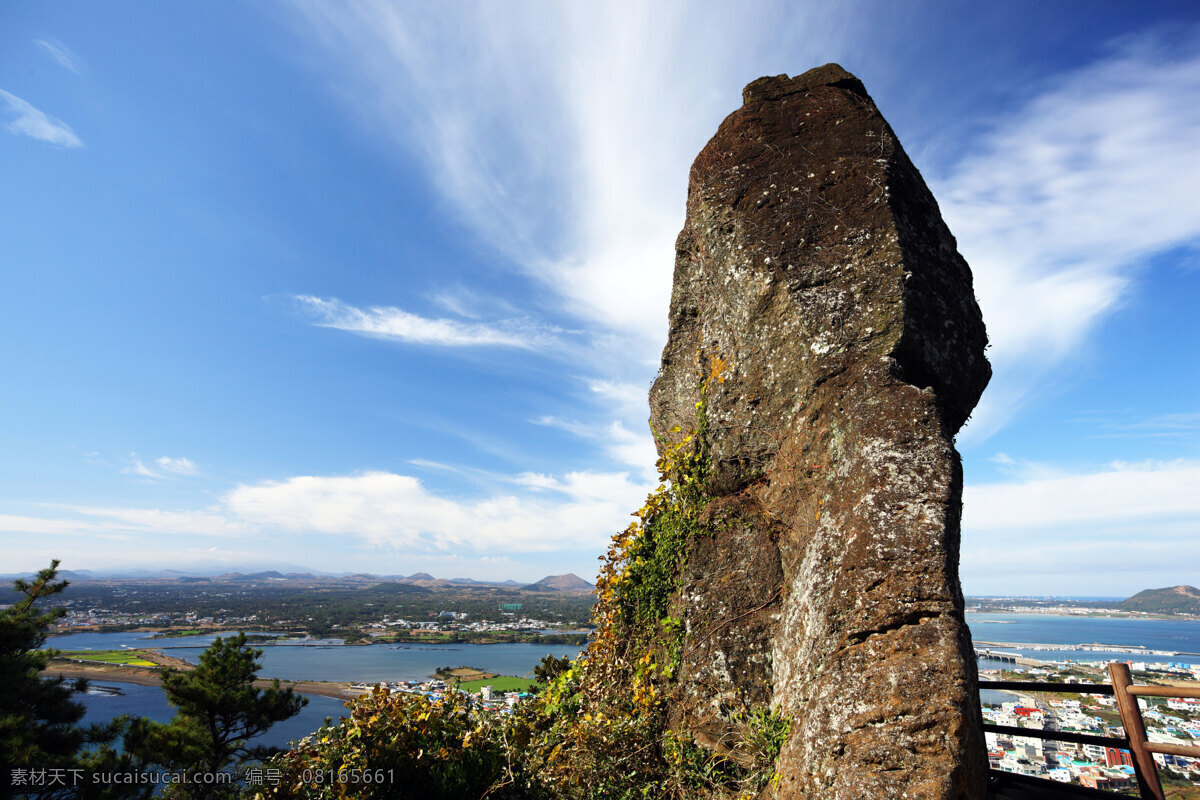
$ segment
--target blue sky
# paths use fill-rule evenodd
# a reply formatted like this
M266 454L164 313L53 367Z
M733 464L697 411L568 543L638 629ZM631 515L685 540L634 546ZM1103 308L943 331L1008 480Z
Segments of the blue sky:
M1200 579L1200 327L1200 204L1200 15L1194 3L617 3L323 3L303 1L249 4L6 4L0 15L0 290L3 295L0 412L0 572L35 570L57 556L67 569L289 567L526 580L569 570L590 578L610 533L623 527L654 479L645 397L664 339L675 236L682 223L688 165L752 79L837 61L861 77L932 187L969 263L992 340L993 383L959 441L967 480L962 570L967 593L1118 594Z

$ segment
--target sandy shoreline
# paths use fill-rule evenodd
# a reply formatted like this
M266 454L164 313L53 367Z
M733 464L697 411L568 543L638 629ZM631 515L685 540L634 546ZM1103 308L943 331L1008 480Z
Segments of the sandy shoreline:
M148 667L82 663L69 659L53 659L46 669L45 674L50 677L61 676L68 678L85 678L96 683L127 683L145 686L161 686L161 680L157 669ZM290 687L299 693L318 695L345 700L353 699L360 696L363 692L351 688L348 683L321 681L300 681L280 680L280 685L285 688ZM192 670L192 665L180 659L156 654L154 659L166 666ZM270 679L255 680L255 687L264 688L273 685Z

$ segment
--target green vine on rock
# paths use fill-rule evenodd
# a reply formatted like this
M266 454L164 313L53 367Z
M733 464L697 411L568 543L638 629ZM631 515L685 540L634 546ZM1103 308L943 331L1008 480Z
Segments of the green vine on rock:
M678 641L683 625L668 623L671 603L678 592L690 538L703 531L699 519L708 499L706 484L710 469L707 436L709 427L707 411L709 374L704 374L699 387L700 399L695 403L697 430L665 449L657 464L661 483L636 514L637 520L616 537L606 556L597 584L599 598L598 613L638 641L644 641L646 634L665 634ZM714 358L711 375L720 377L726 362ZM677 425L671 433L681 433ZM606 604L612 605L606 616Z
M691 541L705 531L700 519L708 500L706 485L709 473L707 401L708 370L704 370L696 406L696 429L686 436L678 426L669 433L681 438L664 447L657 465L661 481L627 528L615 536L604 558L597 582L598 601L593 616L598 630L586 653L550 684L527 716L532 768L554 795L575 798L692 797L686 766L704 760L694 745L669 728L666 702L678 678L686 632L678 600ZM713 374L719 375L726 365L714 359Z

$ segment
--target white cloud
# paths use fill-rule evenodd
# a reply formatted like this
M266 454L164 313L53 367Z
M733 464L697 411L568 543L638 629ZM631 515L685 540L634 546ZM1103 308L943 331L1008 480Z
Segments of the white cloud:
M224 499L231 514L262 529L317 533L358 539L393 550L412 553L459 551L474 553L545 552L579 548L599 548L621 527L646 487L632 484L625 474L571 473L559 479L545 478L544 485L562 496L555 500L537 492L495 495L475 500L457 500L436 495L413 477L384 472L370 472L349 476L300 476L281 481L239 486ZM531 486L529 479L518 478L516 482Z
M599 552L612 533L624 527L650 487L622 472L523 473L506 479L511 488L479 498L458 498L434 492L414 477L386 472L369 472L343 476L301 476L238 486L211 508L193 510L52 506L47 516L0 515L0 531L39 535L42 549L59 535L74 543L102 536L132 535L129 541L108 545L107 559L141 560L147 548L164 554L195 543L187 535L238 541L242 546L267 548L288 536L311 542L316 536L322 553L330 547L329 537L340 537L352 549L370 548L385 558L455 558L468 572L475 559L520 554L525 558L576 556L580 552ZM1094 471L1067 473L1004 457L1017 476L1005 482L967 486L964 495L962 571L968 592L1130 593L1152 585L1195 581L1194 568L1200 557L1200 461L1114 463Z
M0 89L0 97L7 105L9 112L16 117L5 125L6 129L16 135L22 135L62 147L71 148L83 147L83 143L67 124L44 113L16 95Z
M501 478L502 489L483 496L463 499L433 492L415 477L379 471L340 476L304 476L239 485L209 508L174 510L154 508L48 505L45 516L0 514L0 532L47 536L38 547L45 549L59 537L133 536L122 545L114 545L110 558L136 560L147 547L159 553L235 538L246 547L267 547L284 536L317 537L321 553L330 550L329 537L339 537L353 547L372 549L394 558L425 557L492 558L509 554L560 554L574 558L583 553L600 553L612 534L628 525L630 511L640 506L649 486L630 479L628 472L571 472L556 476L526 474ZM63 545L76 552L78 537Z
M139 459L135 453L130 456L131 463L120 471L126 474L136 475L152 480L158 480L166 478L195 477L201 475L198 467L189 459L185 457L160 457L154 460L153 465L149 466Z
M597 425L562 420L552 416L543 416L533 422L566 431L578 437L598 442L605 455L614 462L635 469L647 484L654 482L657 477L656 463L657 455L653 439L648 432L640 434L631 431L619 420Z
M192 461L185 457L172 458L164 456L156 459L155 463L163 472L175 475L188 476L195 476L199 474L198 468Z
M61 66L79 75L80 59L71 49L56 39L36 39L34 43L50 57Z
M556 478L549 474L526 472L514 477L513 482L524 487L535 491L546 490L556 490L560 488L561 484Z
M1144 589L1184 584L1196 585L1196 572L1192 566L1200 555L1192 544L1196 536L1196 526L1187 529L1165 524L1156 526L1149 533L1142 525L1108 529L1091 537L1085 542L1067 537L1048 537L1027 532L993 537L990 548L964 549L960 569L965 593L969 595L1092 595L1128 597Z
M530 349L551 347L556 341L557 330L538 325L528 320L517 319L491 324L443 319L429 319L392 307L375 306L364 310L335 300L302 295L295 298L304 308L319 319L318 325L370 336L426 345L451 347L498 346Z
M967 486L964 492L962 571L968 592L1091 594L1116 594L1176 583L1195 583L1195 567L1200 558L1200 460L1180 460L1167 462L1113 463L1095 471L1070 473L1047 470L1041 465L1028 465L1022 477L1002 483Z
M1082 347L1098 322L1118 308L1151 255L1200 240L1200 215L1195 214L1194 192L1200 181L1200 161L1194 152L1200 133L1200 54L1163 55L1171 50L1153 37L1127 43L1112 55L1076 72L1049 77L1022 108L995 121L991 131L968 149L968 154L939 180L930 181L972 270L988 330L995 377L964 437L981 438L1003 426L1035 387L1044 386L1050 372Z
M599 397L614 403L622 410L644 415L648 413L648 387L644 387L634 383L608 380L588 380L587 384L589 389Z
M964 492L964 527L973 530L1007 530L1152 520L1184 516L1200 521L1200 462L1181 460L1132 464L1117 462L1100 471L1081 474L1039 475L1032 480L967 487Z
M613 421L607 425L604 446L614 460L639 470L649 481L657 478L656 462L658 458L653 438L647 433L639 434L629 430L619 421Z

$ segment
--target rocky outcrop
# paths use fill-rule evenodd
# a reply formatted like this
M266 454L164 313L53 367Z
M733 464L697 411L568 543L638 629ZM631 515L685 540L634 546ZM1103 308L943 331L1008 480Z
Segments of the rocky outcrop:
M859 80L834 64L795 77L760 78L744 89L744 104L727 118L692 166L685 225L678 239L669 338L651 394L652 425L663 451L693 431L704 430L707 450L705 525L710 534L693 540L683 568L679 601L685 633L672 719L702 746L738 759L748 711L769 707L793 721L768 792L778 797L859 800L863 798L982 798L986 769L974 661L958 577L961 468L952 440L987 385L986 336L968 270L931 194Z

